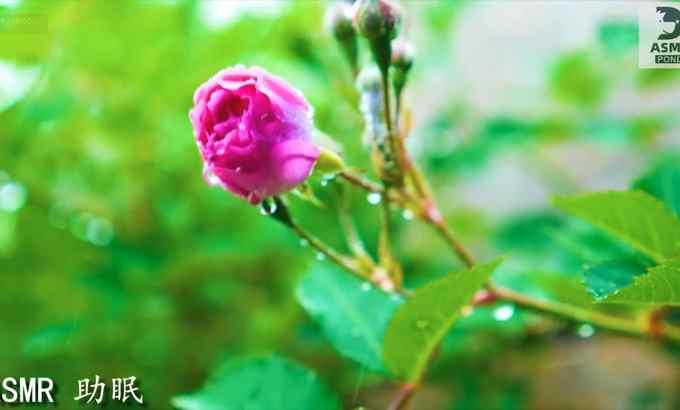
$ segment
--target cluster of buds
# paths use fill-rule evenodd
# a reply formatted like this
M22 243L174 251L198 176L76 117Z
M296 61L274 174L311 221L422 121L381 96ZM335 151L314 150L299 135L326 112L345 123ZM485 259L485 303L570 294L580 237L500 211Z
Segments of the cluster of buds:
M358 54L357 35L364 37L368 42L375 61L382 73L385 74L391 65L395 68L395 76L400 77L401 87L402 89L413 60L413 51L411 46L402 39L395 40L399 34L402 18L402 11L397 5L387 0L356 0L353 5L345 1L334 2L328 10L326 16L326 27L341 47L355 73L358 74Z
M389 0L356 0L352 6L347 2L336 2L329 8L326 18L326 25L341 47L358 79L357 84L362 96L362 111L365 117L367 128L367 133L371 138L377 151L374 156L374 163L383 181L391 185L401 185L400 142L396 141L399 137L393 132L392 115L390 111L389 80L390 78L397 103L397 119L400 105L399 101L413 62L413 48L399 34L402 18L402 10ZM368 66L359 71L357 39L359 36L365 38L378 71Z

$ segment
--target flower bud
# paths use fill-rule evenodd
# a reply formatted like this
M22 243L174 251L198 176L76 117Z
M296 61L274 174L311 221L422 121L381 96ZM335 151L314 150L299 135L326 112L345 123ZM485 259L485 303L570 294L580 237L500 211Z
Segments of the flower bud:
M235 66L220 71L198 88L194 96L194 105L189 115L200 154L203 160L205 178L212 185L218 185L253 204L260 204L265 198L288 192L306 180L313 169L320 154L319 148L312 142L313 123L312 108L301 93L283 80L258 67Z
M368 39L373 57L383 76L386 76L391 62L391 42L397 35L401 19L401 11L393 4L386 0L359 0L355 3L354 24L357 32Z
M396 37L401 18L401 12L397 6L387 0L359 0L355 3L354 24L358 32L363 36L369 39L385 38L390 40Z
M353 70L357 72L358 58L358 49L356 33L352 20L352 15L353 11L352 6L344 2L336 2L328 9L325 18L325 23L327 31L331 33L341 47Z
M413 64L414 56L414 52L413 45L409 42L402 38L398 38L392 42L392 65L396 68L406 72L410 70Z
M399 95L406 84L409 72L413 64L414 54L413 47L410 43L403 39L398 39L392 42L392 54L391 59L393 70L392 83L396 94Z
M317 160L315 171L318 171L324 174L334 174L339 172L343 170L345 166L344 162L341 156L334 152L328 149L321 147L320 150L320 154Z

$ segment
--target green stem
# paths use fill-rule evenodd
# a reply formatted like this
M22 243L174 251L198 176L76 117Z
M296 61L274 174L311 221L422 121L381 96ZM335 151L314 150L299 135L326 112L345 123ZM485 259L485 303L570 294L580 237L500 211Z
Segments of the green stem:
M374 263L372 259L366 250L364 244L354 223L350 214L347 194L344 186L338 185L340 188L340 199L338 203L338 214L339 220L347 241L348 245L356 257L368 263L373 267Z
M514 291L510 289L490 286L490 290L500 299L505 301L512 302L522 307L541 313L546 313L561 318L573 321L590 323L604 329L631 335L640 336L647 336L649 332L648 326L645 322L627 318L615 316L579 307L558 302L534 298ZM669 326L663 326L659 331L658 337L669 341L680 342L680 328Z
M467 268L472 268L476 262L470 252L466 248L454 235L449 228L445 220L437 218L433 215L439 215L439 211L435 208L434 212L426 212L425 217L426 219L450 246L460 260L464 263Z
M300 238L306 241L311 246L323 254L331 261L350 272L363 279L367 279L365 275L357 269L357 267L352 259L339 253L311 234L297 224L293 222L288 225Z
M307 231L297 224L292 217L288 208L283 200L279 196L274 196L273 199L275 206L271 217L278 221L295 232L299 237L305 241L311 246L324 255L331 261L341 267L362 279L366 280L368 275L365 275L359 268L355 259L341 254Z

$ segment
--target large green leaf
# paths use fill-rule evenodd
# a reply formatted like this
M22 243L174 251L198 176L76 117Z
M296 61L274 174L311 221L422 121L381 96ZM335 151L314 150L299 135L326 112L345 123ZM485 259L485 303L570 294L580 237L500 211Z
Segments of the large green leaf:
M583 196L556 198L555 205L567 213L585 220L635 248L658 262L674 257L680 252L680 221L673 213L654 197L640 191L620 192L610 192L588 194Z
M340 410L339 400L319 379L312 371L284 358L274 355L267 357L238 359L227 362L217 370L199 391L173 398L172 403L175 407L185 410L297 410Z
M639 276L634 280L633 284L612 295L605 300L605 302L616 303L650 304L659 305L680 305L680 260L674 260L649 269L647 274Z
M640 262L635 260L612 260L586 268L583 273L585 283L589 292L597 299L602 299L619 290L631 284L634 278L644 273L647 267Z
M673 210L676 214L680 216L680 156L676 155L666 157L657 163L653 168L634 183L634 188L645 191L663 201L666 206Z
M500 259L483 265L478 265L470 270L451 274L432 282L417 290L396 312L386 332L384 346L384 358L387 368L397 377L413 382L419 380L432 353L453 324L461 315L462 308L470 302L474 294L488 279L492 273L501 262Z
M361 281L329 264L317 264L302 280L297 289L298 300L309 314L320 324L324 334L340 353L353 359L374 371L384 371L382 359L382 342L389 321L397 307L403 303L403 299L395 295L390 295L374 287L367 282Z

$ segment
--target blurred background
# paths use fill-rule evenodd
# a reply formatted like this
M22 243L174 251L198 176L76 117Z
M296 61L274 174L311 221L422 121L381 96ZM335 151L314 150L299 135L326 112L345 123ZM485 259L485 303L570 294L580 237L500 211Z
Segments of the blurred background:
M294 297L297 280L314 262L314 255L290 233L235 196L205 184L188 117L195 88L221 68L235 64L260 65L302 90L315 109L315 123L352 164L367 168L368 154L362 143L363 124L353 80L339 49L322 27L326 1L194 0L157 1L37 0L0 0L0 361L3 375L49 376L57 380L61 408L72 408L79 378L137 376L149 409L169 408L171 396L196 389L223 358L276 350L314 369L343 398L344 408L380 409L394 390L384 379L337 355ZM414 127L408 145L430 179L450 223L480 258L511 252L510 266L499 280L530 289L526 274L552 270L576 278L585 257L576 247L584 238L552 246L540 227L560 228L566 222L549 208L552 195L629 187L632 180L680 147L680 70L638 70L636 2L401 0L407 15L404 34L414 42L417 58L405 97ZM602 333L588 325L557 326L506 305L478 309L455 327L414 406L418 409L680 409L680 369L674 352L649 342ZM410 285L416 285L460 266L433 232L401 214L396 245ZM334 210L293 200L293 210L303 226L325 228L316 234L345 250ZM353 212L366 242L375 252L377 210L357 191L352 198ZM319 198L332 198L331 188L316 187Z

